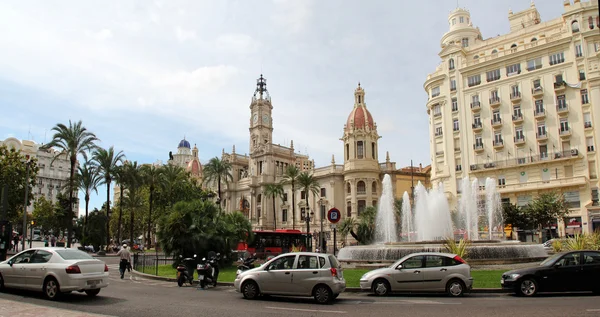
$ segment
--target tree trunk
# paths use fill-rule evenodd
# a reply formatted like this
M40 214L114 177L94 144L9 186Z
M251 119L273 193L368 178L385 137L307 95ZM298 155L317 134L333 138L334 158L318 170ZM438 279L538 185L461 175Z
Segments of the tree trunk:
M218 200L219 210L221 210L221 178L219 174L217 181L218 179Z
M295 230L295 185L293 179L291 183L292 187L292 218L293 230Z
M106 249L107 253L109 251L110 239L110 184L111 182L109 178L106 182L107 190L107 198L106 209L107 207L106 214L107 218L106 229L107 230L106 235Z
M117 239L117 243L120 245L122 241L122 222L123 202L123 193L125 189L125 187L121 185L120 190L120 196L119 205L120 203L119 210L118 223L117 232L118 230Z
M277 226L276 221L276 217L275 204L276 196L275 193L272 197L273 203L273 212L274 224L274 228L273 230L275 231Z
M74 186L73 185L75 172L76 156L72 156L71 159L70 180L69 193L69 218L67 224L67 248L71 248L71 240L73 233L73 214L74 216L73 209L73 190Z
M353 238L358 242L360 243L359 238L353 230L350 230L350 233Z
M134 230L133 232L134 226L134 205L130 206L130 247L133 246L134 242ZM134 201L132 195L129 196L132 201Z
M89 194L86 193L85 198L85 212L84 224L82 232L82 238L88 237L87 236L88 216L89 200L90 199Z
M146 248L148 249L152 245L151 240L151 225L152 221L151 220L153 208L153 195L154 189L152 188L150 189L149 204L149 209L148 222L147 237Z

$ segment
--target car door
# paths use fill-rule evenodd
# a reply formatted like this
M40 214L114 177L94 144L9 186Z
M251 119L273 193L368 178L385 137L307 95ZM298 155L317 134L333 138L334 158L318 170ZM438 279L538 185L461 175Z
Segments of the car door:
M28 285L33 288L37 289L41 289L43 285L43 281L47 273L48 262L54 254L50 252L42 250L38 250L33 254L27 267L27 275Z
M421 290L423 286L423 276L422 272L424 264L424 256L419 255L408 258L397 266L391 276L393 282L391 286L393 291L412 291Z
M300 295L311 295L312 290L315 285L320 282L322 275L317 256L309 255L299 255L296 266L292 273L292 285L294 293ZM332 276L330 272L328 276Z
M557 261L555 262L554 266L543 271L542 275L543 285L544 286L541 291L570 291L577 290L583 282L581 259L582 253L580 252L567 253Z
M29 264L30 259L35 252L35 250L27 250L10 259L12 265L3 270L2 274L4 278L4 282L6 286L12 287L25 288L29 288L29 284L26 270Z
M265 269L264 273L261 273L259 277L261 290L263 293L278 294L290 294L294 293L294 289L291 284L292 278L292 272L297 255L288 255L279 257L270 262Z
M582 277L583 281L582 286L582 290L590 291L594 291L600 289L600 252L587 251L583 253L583 258Z
M425 258L425 265L422 271L423 279L423 290L441 290L445 289L445 278L449 273L449 267L443 265L449 261L445 261L445 257L437 255L427 255Z

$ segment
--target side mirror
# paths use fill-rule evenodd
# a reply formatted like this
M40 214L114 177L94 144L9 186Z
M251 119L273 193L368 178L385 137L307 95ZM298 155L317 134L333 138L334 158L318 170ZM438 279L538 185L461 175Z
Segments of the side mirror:
M8 265L12 267L13 266L13 262L14 261L10 260L8 261Z
M401 264L397 266L396 269L397 270L401 270L403 268L402 264Z

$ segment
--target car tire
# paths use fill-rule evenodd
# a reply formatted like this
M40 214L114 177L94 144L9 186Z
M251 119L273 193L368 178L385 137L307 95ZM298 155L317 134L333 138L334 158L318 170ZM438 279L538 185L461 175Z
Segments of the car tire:
M49 277L44 281L43 288L43 292L45 297L50 300L55 300L59 299L61 295L60 291L60 287L57 280L53 277Z
M4 280L2 274L0 274L0 291L4 291L5 289L4 284Z
M257 284L253 281L247 281L242 284L241 291L243 295L244 298L250 300L256 299L260 294L260 292Z
M375 280L372 285L372 289L373 293L377 296L383 296L387 295L391 292L391 288L389 282L386 280L381 278L376 280Z
M101 289L94 289L92 290L85 290L85 292L88 296L93 297L97 296L99 294L100 290Z
M521 279L517 285L516 294L522 296L531 297L537 294L538 290L538 285L534 278L526 277L528 278Z
M318 285L314 288L313 293L313 295L316 302L320 304L328 304L333 301L333 294L331 290L328 286L324 285Z
M458 279L452 279L447 283L446 288L446 292L449 296L454 297L459 297L464 295L466 287L463 281L462 281Z

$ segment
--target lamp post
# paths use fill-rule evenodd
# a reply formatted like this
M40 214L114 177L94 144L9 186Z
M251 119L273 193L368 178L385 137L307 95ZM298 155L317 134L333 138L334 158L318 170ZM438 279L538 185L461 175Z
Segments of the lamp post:
M320 199L319 200L321 214L320 212L320 227L319 240L319 244L320 252L323 252L324 248L323 241L323 221L325 217L325 203L323 199L322 198Z
M308 236L310 233L310 223L311 219L314 214L314 212L310 212L310 207L307 205L305 218L307 227L307 242L306 241L308 252L312 252L312 245L309 246L310 243L311 245L311 238L308 237Z
M27 154L25 163L26 167L25 189L24 207L23 216L23 228L22 230L23 232L22 237L23 235L22 246L22 250L25 250L25 246L27 233L27 216L28 194L28 188L30 164L29 155L28 156Z

